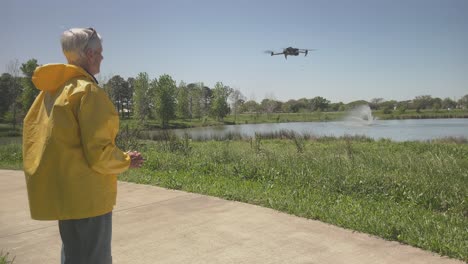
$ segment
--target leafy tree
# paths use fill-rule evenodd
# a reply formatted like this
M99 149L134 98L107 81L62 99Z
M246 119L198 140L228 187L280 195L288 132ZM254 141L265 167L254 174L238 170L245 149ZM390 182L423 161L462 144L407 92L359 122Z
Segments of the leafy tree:
M442 105L440 106L444 109L452 109L456 108L457 103L453 100L447 97L448 98L446 98L442 100Z
M234 113L234 122L238 121L237 120L237 115L239 111L240 106L244 103L245 97L241 92L239 89L233 89L231 95L230 94L231 104L231 109Z
M265 98L262 101L260 104L262 110L268 114L279 111L281 109L280 107L280 103L277 101L278 100Z
M283 103L282 107L282 111L288 113L297 113L299 110L299 105L297 101L293 99L291 99L284 103Z
M370 101L369 105L372 110L379 110L380 106L380 104L384 102L385 100L382 98L374 98Z
M39 66L36 59L30 59L25 64L24 62L20 68L25 77L22 80L23 91L22 96L22 100L23 112L26 114L32 104L39 93L39 91L35 86L32 81L32 76L34 72L35 69Z
M398 101L396 105L398 113L401 114L405 113L408 108L409 110L409 107L411 103L411 101L400 101L399 103Z
M385 101L380 103L379 108L385 110L385 108L387 113L388 113L395 109L396 105L397 107L398 102L394 100L388 100L390 101Z
M316 110L322 111L326 110L331 102L326 99L322 97L318 96L310 100L311 110L314 111L318 111Z
M180 83L176 90L177 98L177 116L184 119L191 118L190 105L190 100L189 89L185 83L184 82L180 82Z
M15 83L13 76L8 73L3 73L0 78L0 95L1 93L0 100L0 120L2 120L5 114L16 99L13 95L14 92L12 88L14 87L14 81Z
M155 91L156 106L155 108L157 116L160 120L163 128L167 128L170 120L174 119L176 116L175 111L176 113L176 100L175 96L176 88L176 84L174 80L169 75L165 74L160 77L157 83L157 87Z
M458 100L458 104L459 104L461 108L466 109L468 109L468 93L466 96L465 94L462 98Z
M340 102L336 103L330 103L328 107L329 110L332 111L344 111L344 104L343 102Z
M131 110L131 103L133 95L133 88L129 83L127 80L124 80L122 88L120 91L119 95L121 106L121 111L122 109L121 115L123 119L125 115L126 112L128 117Z
M231 87L225 86L220 82L217 82L214 87L212 91L213 93L213 101L211 107L211 115L217 119L218 120L223 120L223 119L229 112L230 111L229 106L227 100L232 91Z
M240 98L242 99L237 100L237 114L245 112L244 111L244 105L246 102L244 98Z
M245 113L245 112L254 113L258 112L260 108L260 106L257 102L253 100L249 100L243 104L240 112Z
M135 79L134 84L134 100L133 102L135 117L140 120L143 120L150 117L151 113L151 107L150 103L151 99L151 94L148 74L144 72L140 72Z
M129 97L131 97L131 93L128 82L123 78L119 75L115 75L109 80L105 86L105 88L108 92L111 99L113 100L118 111L121 115L123 119L125 112L128 112L128 105Z
M19 113L21 109L21 96L23 89L21 85L20 70L20 64L18 60L13 60L15 61L10 61L7 65L7 71L12 77L13 82L10 88L11 103L9 106L9 111L6 117L6 121L12 124L14 129L16 128L16 124L20 121L20 115Z
M295 109L297 109L297 112L301 112L308 111L310 108L310 104L308 99L306 98L301 98L297 100L296 103Z
M428 109L432 108L432 103L433 99L432 96L428 95L423 95L421 96L416 96L413 100L413 104L414 110L415 108L417 112L420 112L421 109Z
M442 99L437 97L431 100L431 106L433 110L438 111L441 109L442 105Z
M189 97L189 108L190 118L194 117L195 118L201 118L202 114L202 91L203 83L191 83L187 85L187 86Z
M272 113L281 111L281 109L282 103L277 100L274 95L274 94L271 93L266 95L265 99L263 99L260 103L261 110L265 113L267 113L267 117L268 116Z
M127 79L128 87L127 93L125 98L126 98L125 106L127 110L127 118L130 118L130 113L133 113L133 97L135 89L135 78L131 77L130 77Z
M201 114L204 116L208 115L210 113L213 96L213 92L209 87L205 86L204 87L202 83L201 94Z
M387 106L383 106L383 113L386 114L391 114L393 111L393 107L389 106L391 105L385 105Z

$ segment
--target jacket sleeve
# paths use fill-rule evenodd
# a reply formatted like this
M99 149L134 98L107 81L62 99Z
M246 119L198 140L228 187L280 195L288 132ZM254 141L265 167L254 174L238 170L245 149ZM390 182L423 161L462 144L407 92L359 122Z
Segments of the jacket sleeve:
M127 170L130 164L130 157L115 145L115 138L118 132L119 126L119 118L114 106L104 91L97 87L90 85L82 97L78 114L78 121L80 128L82 144L85 157L91 169L99 173L108 175L121 173Z

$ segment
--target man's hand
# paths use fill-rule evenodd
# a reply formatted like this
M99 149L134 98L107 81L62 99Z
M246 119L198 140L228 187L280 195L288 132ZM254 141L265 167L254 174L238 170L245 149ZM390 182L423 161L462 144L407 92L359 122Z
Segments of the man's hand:
M130 151L126 153L130 156L131 160L131 162L129 167L132 168L140 168L144 162L144 158L142 157L140 152L136 151Z

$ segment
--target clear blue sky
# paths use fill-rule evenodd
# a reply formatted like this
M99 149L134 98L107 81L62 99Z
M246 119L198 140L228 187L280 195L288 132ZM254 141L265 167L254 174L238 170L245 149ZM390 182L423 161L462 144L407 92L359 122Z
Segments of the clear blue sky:
M381 97L387 100L408 100L420 95L457 99L468 93L468 0L357 0L263 1L247 0L99 1L6 0L1 2L0 19L1 31L0 66L4 73L10 61L17 59L22 62L35 57L40 64L65 62L59 43L60 33L71 27L95 27L104 39L104 59L101 69L101 78L118 74L124 77L134 77L140 72L147 72L152 79L164 74L170 74L177 82L203 82L211 88L218 81L240 90L249 99L260 101L265 97L283 100L322 96L333 102L371 99ZM287 46L317 49L306 57L269 56L264 50L280 51Z

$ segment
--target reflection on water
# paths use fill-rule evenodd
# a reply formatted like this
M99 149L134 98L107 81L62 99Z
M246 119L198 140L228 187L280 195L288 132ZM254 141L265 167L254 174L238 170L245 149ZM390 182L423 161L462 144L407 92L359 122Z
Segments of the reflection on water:
M425 140L448 137L463 137L468 138L468 119L421 119L413 120L375 120L371 123L353 122L348 121L330 122L307 122L285 123L263 124L252 124L197 128L172 130L180 136L187 132L193 139L202 138L221 137L228 134L239 134L245 137L250 137L254 136L256 132L261 133L265 133L276 132L282 130L291 130L303 134L309 134L317 136L333 136L337 137L347 135L362 135L376 139L387 138L396 141Z

